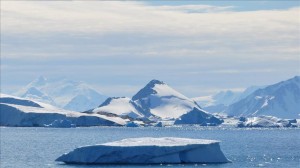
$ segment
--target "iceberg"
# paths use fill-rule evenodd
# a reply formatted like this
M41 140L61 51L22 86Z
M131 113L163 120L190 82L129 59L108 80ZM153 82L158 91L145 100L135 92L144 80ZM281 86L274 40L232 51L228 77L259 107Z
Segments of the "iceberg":
M219 141L200 139L193 139L169 137L156 138L150 137L143 137L141 138L132 138L91 146L79 147L68 153L64 154L56 159L56 161L64 162L68 164L168 164L191 163L226 163L230 162L225 156L221 150L219 145Z
M237 127L276 127L274 128L283 127L297 127L297 120L295 119L283 119L272 116L266 116L262 115L262 116L247 118L240 118L240 122L237 123Z

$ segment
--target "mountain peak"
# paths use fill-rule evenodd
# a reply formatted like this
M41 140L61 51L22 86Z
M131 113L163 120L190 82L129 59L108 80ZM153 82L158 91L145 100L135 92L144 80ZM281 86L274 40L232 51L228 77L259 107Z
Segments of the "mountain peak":
M108 97L102 104L97 107L101 107L109 105L111 102L111 101L119 99L126 99L130 100L130 98L122 97Z
M42 97L44 94L39 90L35 87L30 87L26 92L23 96L22 94L22 97L26 97L28 95L34 95L40 97Z
M257 90L246 97L235 103L230 105L227 109L227 113L231 115L242 116L249 116L268 115L275 116L281 118L295 118L299 117L300 91L300 79L298 75L293 78L273 84L261 89Z
M154 79L152 80L143 88L136 94L132 97L132 100L136 100L141 98L146 97L151 94L155 94L158 92L154 89L155 85L164 85L166 84L162 81L160 81L158 80Z
M296 76L291 79L290 80L298 82L300 81L300 76Z
M152 80L147 84L149 85L162 84L166 84L164 82L159 80L154 79Z
M47 82L47 78L44 77L44 76L40 76L33 81L31 83L32 86L41 86L46 84Z

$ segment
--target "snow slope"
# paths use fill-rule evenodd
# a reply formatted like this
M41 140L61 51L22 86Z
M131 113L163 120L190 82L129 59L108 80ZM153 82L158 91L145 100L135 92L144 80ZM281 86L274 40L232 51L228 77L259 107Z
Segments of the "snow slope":
M129 117L135 119L144 117L144 116L137 108L135 104L130 98L124 97L112 97L110 98L109 98L97 108L96 108L91 111L94 113L110 115L110 114L122 117Z
M118 141L106 143L98 145L81 147L74 150L57 158L56 161L59 161L67 163L88 164L149 164L172 163L225 163L229 162L220 149L219 142L213 140L193 139L166 137L160 138L144 137L142 138L137 138L125 139Z
M178 92L170 87L165 83L161 81L156 80L152 80L143 88L136 94L131 99L143 110L143 114L148 117L152 115L164 119L174 119L178 118L182 115L190 111L194 108L200 109L197 103Z
M66 109L76 111L83 111L91 109L96 107L106 99L107 97L99 93L93 89L89 86L82 82L78 82L69 80L64 78L49 80L46 78L41 76L30 83L15 94L20 97L33 99L38 101L47 103Z
M259 89L243 99L229 106L226 111L229 115L242 116L257 116L262 115L275 116L281 118L300 118L300 76L295 76L294 78L271 85L263 89Z
M102 115L96 114L87 114L61 109L48 104L35 101L3 94L1 94L0 103L0 126L43 126L48 125L58 120L69 120L74 124L78 126L89 126L108 125L112 126L113 125L124 125L126 124L125 120L118 117L110 117Z

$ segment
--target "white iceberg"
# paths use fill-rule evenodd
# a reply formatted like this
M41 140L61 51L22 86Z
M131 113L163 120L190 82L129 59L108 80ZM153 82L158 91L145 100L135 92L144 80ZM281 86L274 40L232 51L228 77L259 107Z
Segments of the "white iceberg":
M237 123L237 127L297 127L297 120L295 119L283 119L272 116L266 116L262 115L262 116L247 118L245 118L241 117L239 123Z
M56 161L60 161L69 164L159 164L164 163L168 164L189 163L225 163L230 162L224 155L219 146L219 141L212 140L179 138L169 137L158 138L146 137L141 138L133 138L91 146L79 147L72 151L57 158Z

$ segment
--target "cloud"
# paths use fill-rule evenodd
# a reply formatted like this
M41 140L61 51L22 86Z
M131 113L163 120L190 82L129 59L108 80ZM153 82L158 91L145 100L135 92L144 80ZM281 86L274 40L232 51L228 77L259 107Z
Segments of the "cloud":
M127 94L134 89L126 88L137 83L142 85L152 78L157 78L170 83L179 88L185 85L194 88L205 88L209 90L216 88L235 88L246 87L250 84L268 84L268 78L279 80L285 76L299 74L299 65L300 56L299 40L300 32L299 7L282 10L235 11L235 7L231 6L189 5L165 6L153 6L145 3L133 1L42 1L2 1L1 6L1 75L7 85L18 76L18 80L26 81L39 75L50 75L54 76L60 73L71 78L87 81L94 84L105 85L107 90L114 91L108 87L124 84ZM185 91L195 95L206 90L190 91L186 86Z
M18 33L29 32L33 33L48 32L91 33L96 33L133 32L138 33L140 32L154 34L167 34L183 36L200 36L208 34L225 35L230 36L233 34L247 33L246 37L251 35L262 34L267 37L271 37L272 33L283 31L285 36L290 31L298 32L299 21L297 17L292 17L299 14L299 8L293 8L288 10L239 12L216 12L192 13L183 12L182 10L204 9L209 11L211 9L217 9L217 11L233 7L223 7L199 5L165 6L151 6L135 2L124 2L92 1L86 2L80 1L48 2L26 1L28 2L12 1L4 1L2 4L2 22L3 32Z
M251 55L251 57L258 57L270 55L277 58L281 55L295 60L295 55L299 53L299 30L300 22L297 16L300 11L299 7L286 10L233 11L231 6L188 5L170 6L153 6L138 2L78 1L48 1L44 2L32 1L3 1L1 12L1 20L3 56L13 58L26 56L35 58L56 57L76 57L76 53L84 51L88 55L108 56L121 55L135 55L149 57L157 56L172 57L190 56L188 57L231 55ZM186 10L203 10L203 13L187 13ZM18 42L19 50L14 49Z
M177 11L189 13L208 13L223 12L230 11L235 8L232 6L221 6L203 5L185 5L173 6L169 6L163 5L165 6L160 6L156 8L158 9L170 11Z

